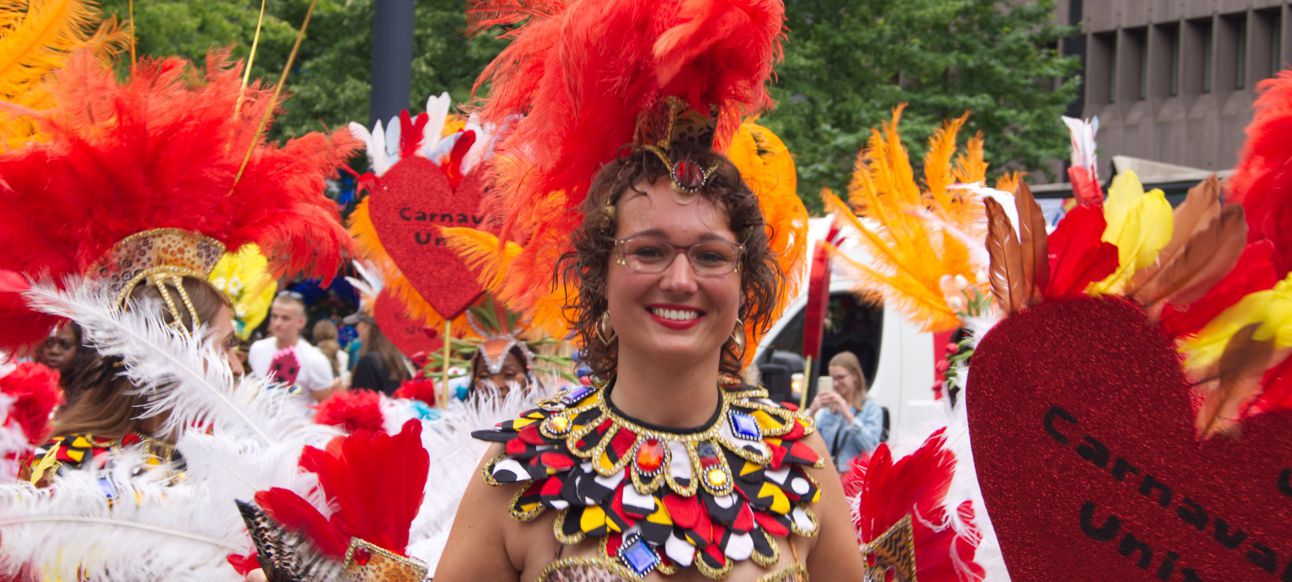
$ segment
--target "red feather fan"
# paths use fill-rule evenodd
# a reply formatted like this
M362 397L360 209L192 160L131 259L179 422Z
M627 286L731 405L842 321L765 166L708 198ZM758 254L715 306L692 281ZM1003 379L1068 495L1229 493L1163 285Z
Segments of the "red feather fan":
M344 131L328 136L312 133L278 147L254 133L272 99L272 90L253 84L241 92L241 65L229 63L223 51L209 56L204 75L195 72L189 62L176 58L140 62L129 80L118 82L113 71L86 53L75 55L50 83L57 107L40 120L48 141L0 156L0 240L0 269L30 276L52 276L55 280L84 271L116 243L131 234L155 228L173 227L205 234L234 250L249 242L259 243L278 276L304 272L330 279L353 244L338 220L337 206L323 195L325 181L360 145ZM0 344L11 346L39 339L41 330L28 326L0 331ZM24 315L5 308L0 321Z
M402 383L394 395L397 398L418 400L430 406L435 406L436 400L436 387L434 381L429 378L422 377L408 380Z
M830 266L828 249L819 242L814 250L809 279L807 302L804 310L805 316L803 343L803 356L819 360L821 356L821 349L826 312L829 302Z
M868 543L881 535L908 514L912 515L917 576L922 582L955 582L985 579L985 571L973 559L980 537L973 523L974 514L970 502L965 501L953 510L946 499L956 467L955 455L945 448L944 428L931 435L918 450L894 462L887 444L881 444L869 459L858 459L843 477L846 495L856 500L854 519L859 542Z
M380 408L380 393L370 390L355 389L336 393L319 404L315 416L315 422L326 425L338 426L348 433L353 433L363 429L372 432L383 432L383 414Z
M1228 182L1230 199L1244 205L1249 226L1249 241L1268 239L1274 243L1277 274L1280 278L1292 270L1292 140L1287 139L1292 133L1292 70L1285 70L1275 77L1261 82L1258 86L1260 97L1256 100L1254 117L1247 129L1248 137L1235 172Z
M327 518L298 495L281 488L257 493L256 502L272 517L288 528L305 532L328 556L343 557L351 537L356 537L398 554L405 555L411 525L419 510L428 473L429 457L421 443L421 422L415 419L407 422L397 435L361 430L350 435L333 439L324 450L306 446L300 460L300 468L318 475L319 483L335 511Z
M1079 205L1068 212L1049 236L1047 242L1050 276L1043 293L1045 299L1054 299L1080 296L1090 283L1101 280L1114 272L1118 265L1118 251L1115 245L1102 241L1106 223L1101 206Z
M25 362L19 364L6 375L0 378L0 393L13 399L6 418L0 420L0 424L15 423L22 428L29 442L34 445L45 442L49 428L49 419L54 408L63 403L63 393L59 385L59 373L39 363Z
M504 35L513 41L483 72L475 88L489 84L489 95L480 112L485 121L500 123L512 115L525 115L500 145L494 176L496 200L486 201L485 207L504 211L502 238L526 243L524 252L514 262L504 295L523 303L535 301L549 285L555 261L570 246L569 235L580 223L579 208L593 175L633 140L638 116L670 96L684 99L697 111L716 111L719 120L715 148L721 151L743 117L756 114L772 105L765 83L781 53L785 9L781 0L553 0L535 3L512 0L471 0L467 5L473 31L500 24L518 26Z

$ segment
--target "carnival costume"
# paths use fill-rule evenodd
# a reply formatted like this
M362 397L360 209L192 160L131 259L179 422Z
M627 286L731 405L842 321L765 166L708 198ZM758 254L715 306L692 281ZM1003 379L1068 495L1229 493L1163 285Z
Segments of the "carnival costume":
M558 2L545 13L515 9L505 3L477 2L470 7L473 26L520 25L507 34L513 42L486 70L479 83L489 82L489 96L479 113L486 122L523 115L499 145L490 204L502 226L499 240L448 228L448 240L483 269L482 282L510 308L541 314L544 321L563 318L563 304L550 282L558 257L570 249L592 175L627 147L663 161L677 195L685 198L705 188L715 168L699 167L676 148L680 144L723 152L740 140L742 177L758 194L773 252L784 273L796 274L802 264L806 217L793 186L793 164L771 132L742 121L771 105L764 85L780 52L784 7L777 1L651 4L632 0L608 2ZM519 417L475 436L502 445L505 453L489 461L483 478L491 485L514 487L511 516L528 522L548 510L558 511L554 534L563 545L599 542L592 556L556 557L539 578L557 580L572 576L641 578L656 572L667 575L688 567L717 580L746 560L766 568L781 563L787 537L816 535L817 521L811 507L820 493L806 470L822 462L804 440L813 430L811 422L767 398L766 391L727 380L719 389L721 403L708 422L695 429L677 430L640 423L615 410L609 398L613 379L561 393ZM790 565L770 574L777 579L801 579L807 574L790 541Z
M352 243L337 220L336 205L323 196L324 182L358 145L344 132L329 136L310 134L276 147L262 138L276 107L276 91L241 81L241 69L216 53L199 76L182 60L139 61L124 82L91 55L79 52L47 84L56 106L31 118L42 130L42 141L0 156L0 199L10 211L0 218L0 241L15 251L0 257L5 293L0 298L5 325L0 340L7 347L43 339L52 324L62 317L81 325L87 345L118 365L133 394L142 398L141 417L160 417L160 433L174 436L174 451L185 459L183 470L125 439L106 444L92 435L71 435L54 442L30 466L44 469L45 488L22 483L0 485L0 570L64 579L242 579L225 559L254 548L234 500L262 499L268 519L281 518L289 529L302 527L283 515L316 515L346 521L332 536L352 548L350 566L329 552L337 568L386 563L364 558L365 552L390 557L402 550L398 540L364 525L382 514L373 508L326 502L364 476L335 479L332 458L311 446L327 444L336 431L310 422L303 405L256 376L233 377L223 355L209 346L206 329L182 283L186 277L204 281L225 251L256 242L269 258L274 276L332 276ZM382 439L332 440L339 449L382 449ZM426 472L403 460L413 473L401 482L419 494ZM257 545L285 534L262 521L254 531ZM412 513L406 512L386 524L407 534ZM316 510L310 514L297 504L284 514L281 504L303 499ZM139 300L136 288L154 289L160 300ZM285 554L269 552L261 562L273 566Z

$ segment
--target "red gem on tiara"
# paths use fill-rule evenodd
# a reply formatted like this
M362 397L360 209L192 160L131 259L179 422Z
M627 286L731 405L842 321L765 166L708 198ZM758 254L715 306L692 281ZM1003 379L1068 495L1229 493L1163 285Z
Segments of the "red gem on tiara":
M703 169L695 163L689 160L679 160L673 164L671 175L673 182L682 190L693 193L698 191L704 187L707 177Z

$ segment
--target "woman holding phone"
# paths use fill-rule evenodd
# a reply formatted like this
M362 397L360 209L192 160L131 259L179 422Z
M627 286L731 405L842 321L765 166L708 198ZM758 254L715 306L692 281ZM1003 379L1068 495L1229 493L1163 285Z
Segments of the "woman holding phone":
M833 389L819 393L807 411L815 420L820 434L826 444L839 472L846 472L855 457L875 450L883 438L883 407L868 397L868 384L857 357L852 352L841 352L830 359L828 369Z

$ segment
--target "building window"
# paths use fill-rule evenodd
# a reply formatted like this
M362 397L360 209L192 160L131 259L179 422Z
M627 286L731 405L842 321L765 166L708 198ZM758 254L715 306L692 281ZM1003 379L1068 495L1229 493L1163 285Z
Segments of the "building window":
M1275 76L1281 68L1282 62L1282 45L1281 40L1282 26L1281 9L1257 11L1253 12L1252 48L1253 70L1264 78Z
M1116 102L1117 90L1116 80L1117 76L1117 32L1091 34L1088 50L1087 70L1088 88L1088 94L1092 103L1111 103Z
M1241 16L1231 20L1234 30L1235 54L1234 65L1235 83L1234 85L1235 89L1242 89L1246 88L1247 68L1247 23L1245 18Z
M1214 45L1212 24L1208 21L1206 24L1200 27L1202 56L1201 63L1202 68L1201 89L1202 93L1209 93L1212 91L1214 62Z
M1169 56L1168 60L1169 64L1168 77L1168 90L1169 96L1174 97L1179 95L1180 87L1180 54L1181 50L1180 41L1180 32L1178 27L1174 26L1170 26L1163 29L1166 40L1166 45Z
M1149 54L1147 43L1147 29L1127 30L1128 48L1133 54L1136 71L1137 89L1136 97L1140 100L1147 99L1149 91L1149 64L1148 60Z

